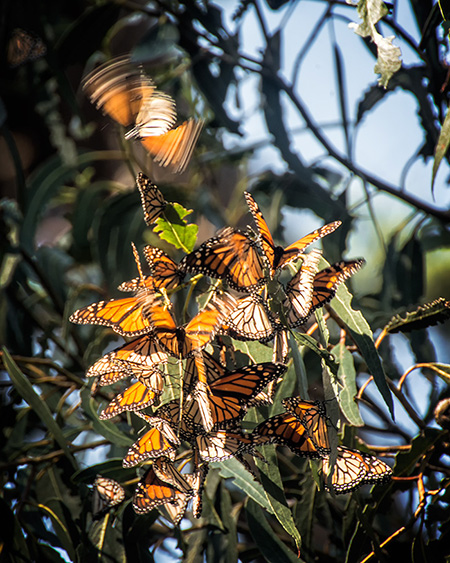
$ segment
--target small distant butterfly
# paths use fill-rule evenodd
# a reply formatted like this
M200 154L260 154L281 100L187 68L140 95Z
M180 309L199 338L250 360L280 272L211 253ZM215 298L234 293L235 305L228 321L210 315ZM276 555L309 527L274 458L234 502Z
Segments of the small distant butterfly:
M27 62L35 60L45 55L47 50L45 45L41 38L29 32L19 28L14 29L8 42L7 51L7 60L9 67L14 68Z

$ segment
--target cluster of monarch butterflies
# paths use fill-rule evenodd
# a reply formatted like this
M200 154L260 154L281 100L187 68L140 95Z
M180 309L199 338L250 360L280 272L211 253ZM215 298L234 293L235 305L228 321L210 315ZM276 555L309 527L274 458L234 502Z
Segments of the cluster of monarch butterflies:
M227 227L176 263L162 249L146 246L143 251L150 274L144 274L138 252L132 245L139 276L121 284L119 290L133 294L124 298L97 302L76 311L70 317L71 322L106 326L127 339L125 343L96 361L86 372L99 386L108 385L129 377L136 381L110 401L100 414L100 419L109 419L128 411L137 414L145 423L145 430L124 456L123 466L129 468L145 463L146 470L139 481L132 500L135 511L141 515L159 506L176 525L184 515L188 502L193 501L193 516L200 517L202 491L210 463L235 458L254 474L245 454L263 457L256 447L269 443L287 446L297 455L320 459L324 476L329 473L330 448L325 404L292 397L284 400L286 412L266 420L249 433L243 430L241 422L251 407L271 403L275 387L286 371L288 354L287 333L304 325L315 310L326 304L335 296L338 286L361 268L365 260L342 261L319 270L320 250L303 253L309 245L336 230L341 224L338 220L316 230L285 248L276 246L261 211L250 193L244 194L256 226L256 233L249 227L244 231ZM185 170L202 124L192 119L175 128L174 102L168 95L157 92L153 83L128 57L120 57L94 71L84 79L83 87L93 103L123 126L130 128L124 137L139 139L157 162L178 172ZM363 484L383 482L392 473L388 465L370 455L340 446L334 466L324 486L336 493L348 492ZM274 341L272 361L228 369L223 354L220 361L205 348L224 335L240 340ZM216 281L207 297L207 303L187 324L182 324L172 315L170 295L180 289L187 274L206 276ZM137 179L146 224L150 226L163 214L168 204L160 190L141 172ZM124 490L117 482L99 476L96 481L96 495L108 508L124 500ZM178 363L180 374L179 397L168 401L162 399L169 378L164 366L172 361ZM279 281L281 270L301 259L301 266L285 283ZM176 456L182 441L190 445L192 457ZM191 473L184 472L189 461L192 469Z

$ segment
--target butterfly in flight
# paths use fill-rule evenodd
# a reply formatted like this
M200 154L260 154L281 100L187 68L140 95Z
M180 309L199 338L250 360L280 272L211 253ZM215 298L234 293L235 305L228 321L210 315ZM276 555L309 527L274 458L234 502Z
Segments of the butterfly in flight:
M342 446L338 446L337 458L334 467L331 478L331 489L337 494L342 494L350 492L365 484L381 484L389 480L392 474L392 468L375 456ZM330 468L329 459L325 457L322 461L322 471L325 481L325 490L331 490L327 478Z
M157 91L153 82L144 72L141 66L132 63L129 56L121 56L105 63L86 76L83 80L82 85L92 103L124 127L130 128L125 135L126 139L135 138L139 140L157 163L163 166L168 166L175 172L181 173L186 168L201 130L203 122L191 119L174 128L176 120L176 113L174 100L166 94Z
M251 239L247 233L228 227L218 232L216 236L204 242L200 247L184 257L178 266L184 271L196 274L203 274L213 278L226 280L229 286L237 291L253 292L264 283L265 278L263 261L258 251L256 243Z
M297 260L303 252L303 250L315 241L333 232L341 225L341 221L336 221L322 227L303 237L294 243L284 248L280 246L276 246L266 222L259 207L249 192L244 193L250 211L255 221L258 233L258 241L268 264L270 268L270 274L272 278L277 271L293 261Z

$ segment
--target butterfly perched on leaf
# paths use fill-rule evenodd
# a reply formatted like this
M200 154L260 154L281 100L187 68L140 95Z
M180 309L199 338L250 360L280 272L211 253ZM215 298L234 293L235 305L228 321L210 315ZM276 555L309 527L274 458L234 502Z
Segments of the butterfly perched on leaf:
M174 100L166 94L157 91L153 82L144 72L141 66L131 62L129 56L121 56L103 64L84 78L82 85L92 103L124 127L130 128L125 136L126 139L135 138L139 140L157 163L163 166L168 166L175 172L182 172L186 168L202 127L202 122L191 119L174 128L176 120L176 112Z
M258 233L258 240L266 260L269 266L271 278L275 275L276 271L298 259L303 252L303 250L315 241L335 231L341 225L341 221L336 221L322 227L303 237L294 243L284 248L280 246L276 246L266 222L259 207L249 192L244 193L250 211L255 221Z
M265 282L264 265L256 244L247 233L228 227L218 232L216 236L206 241L198 248L183 258L179 266L181 270L195 274L203 274L211 277L225 280L233 290L249 292L255 290Z
M8 64L12 69L27 62L35 60L45 55L47 50L45 45L41 38L30 32L16 27L12 32L8 42L6 56Z
M303 400L299 397L290 397L283 399L282 404L291 415L292 413L304 427L310 439L313 443L320 455L324 456L330 454L330 447L328 435L327 415L324 403L320 401L310 402L312 401Z
M107 510L113 506L120 504L125 498L125 490L117 481L97 475L94 484L92 510L94 518L97 518Z
M304 273L303 268L303 264L297 273L286 286L285 290L286 296L284 303L287 313L288 322L290 327L294 328L302 325L316 309L322 307L332 299L336 294L338 286L359 270L365 263L365 259L358 259L349 261L341 261L315 273L311 284L310 275L312 271L308 270ZM309 262L307 262L307 268L311 267ZM304 279L307 275L308 279Z
M145 314L151 325L154 336L167 353L178 358L185 358L199 351L207 345L214 336L230 311L235 305L235 299L230 295L225 293L222 297L214 296L203 310L198 313L190 322L183 326L178 326L169 311L163 307L158 299L145 308Z
M292 450L295 454L313 459L323 457L319 450L322 451L328 447L328 443L320 446L324 446L318 449L310 437L305 427L293 413L282 413L268 419L257 425L252 434L259 439L258 444L273 443L286 446Z
M136 181L140 195L144 216L145 223L149 226L155 223L157 218L162 215L167 205L167 203L161 191L151 182L147 176L140 172L137 176Z
M338 450L336 462L333 471L331 479L331 489L337 494L342 494L350 492L365 484L380 484L389 480L392 474L392 469L384 462L375 456L342 446L338 446ZM325 489L330 491L330 486L327 479L330 467L328 458L324 458L322 462L322 471L325 481Z

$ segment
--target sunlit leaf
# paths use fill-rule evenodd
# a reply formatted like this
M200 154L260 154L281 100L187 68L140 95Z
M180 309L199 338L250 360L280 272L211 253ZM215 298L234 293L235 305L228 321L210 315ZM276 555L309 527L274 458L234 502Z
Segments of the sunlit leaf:
M159 237L173 245L177 248L182 249L187 253L191 252L195 246L198 230L198 226L194 224L189 224L183 219L193 211L186 209L178 203L173 203L165 208L164 217L159 217L156 221L156 225L154 228L154 232L158 233Z

